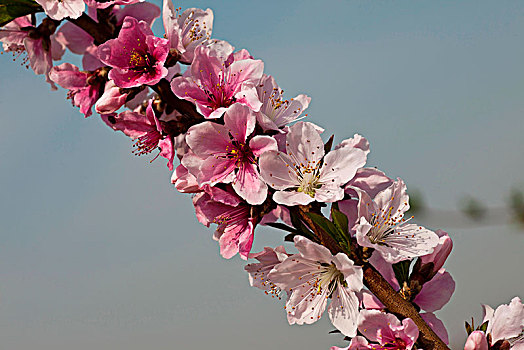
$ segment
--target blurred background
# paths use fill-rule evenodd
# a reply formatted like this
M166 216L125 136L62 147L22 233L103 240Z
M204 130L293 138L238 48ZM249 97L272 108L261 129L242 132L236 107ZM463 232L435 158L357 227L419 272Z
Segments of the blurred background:
M197 222L189 196L180 194L170 185L170 173L161 159L149 164L150 157L132 157L132 142L121 133L114 133L95 115L86 120L66 99L64 89L52 93L43 78L22 67L20 60L13 62L11 54L0 55L0 342L2 349L76 350L255 349L328 349L333 345L345 345L340 336L327 334L333 329L327 316L312 326L288 326L282 304L250 287L241 259L223 260L209 230ZM456 280L456 291L450 303L437 313L447 326L453 350L461 348L465 339L464 322L472 317L481 322L481 302L495 307L517 295L524 297L523 267L524 229L514 222L507 204L512 191L524 189L524 4L520 1L324 1L266 1L261 2L231 1L179 1L174 6L212 8L215 14L213 37L230 41L237 49L245 48L265 62L265 72L274 76L289 98L303 92L312 97L307 119L326 128L326 138L336 131L336 142L360 132L372 145L368 165L378 167L392 177L402 177L425 208L415 220L429 227L448 231L456 244L446 266ZM261 227L256 232L254 251L282 243L282 231ZM472 201L485 215L463 215L463 208L471 208ZM156 35L164 34L160 19L154 26Z

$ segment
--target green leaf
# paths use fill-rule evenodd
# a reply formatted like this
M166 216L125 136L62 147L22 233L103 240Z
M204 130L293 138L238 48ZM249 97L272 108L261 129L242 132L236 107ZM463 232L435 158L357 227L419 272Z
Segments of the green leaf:
M26 15L33 14L39 12L43 12L43 8L37 3L33 0L0 0L0 27L5 25L15 19Z
M406 282L407 282L409 278L409 269L411 262L411 260L405 260L403 261L402 261L392 265L394 270L395 276L401 287L405 281Z
M472 333L473 329L473 328L466 320L465 323L465 328L468 335Z
M333 222L335 225L343 235L345 237L347 237L349 232L348 223L348 219L346 215L337 209L335 209L333 205L331 209L331 214Z
M331 136L327 142L325 143L324 148L325 153L327 153L331 150L334 138L334 135L331 135Z
M334 224L326 218L324 216L314 213L308 212L307 215L314 223L320 227L327 233L334 237L338 236L338 230Z
M290 210L290 213L291 221L293 225L297 230L297 234L302 235L315 242L317 241L315 235L311 232L307 226L303 224L301 219L296 213L294 210ZM295 234L291 235L286 236L286 238L289 236L293 236L293 238Z
M488 331L487 330L487 329L489 321L486 321L476 329L484 332Z
M272 227L283 230L289 232L296 233L299 231L293 227L286 225L282 223L266 223L266 225Z

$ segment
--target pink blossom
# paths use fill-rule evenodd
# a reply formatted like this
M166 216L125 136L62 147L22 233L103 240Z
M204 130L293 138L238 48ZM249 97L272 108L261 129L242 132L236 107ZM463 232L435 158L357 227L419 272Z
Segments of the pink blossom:
M519 297L514 297L509 304L510 305L503 304L499 306L494 311L489 305L483 305L484 311L484 316L483 323L488 321L488 325L486 333L491 335L492 346L499 341L508 341L512 350L524 350L524 306Z
M348 182L366 162L366 153L360 149L352 147L344 147L331 151L324 157L324 145L319 133L310 123L298 122L289 128L289 132L286 136L286 153L278 151L270 151L263 154L259 161L262 177L268 185L277 190L272 198L276 203L286 205L304 205L314 201L325 202L332 202L342 199L344 195L344 191L341 186Z
M245 50L235 53L229 52L229 48L223 52L224 47L215 45L199 45L194 52L195 56L191 68L186 71L182 77L176 77L171 84L172 90L178 97L194 103L199 113L208 119L221 117L224 112L235 103L240 103L246 105L256 112L261 106L256 90L256 85L262 76L264 65L262 61L252 59Z
M168 39L170 43L170 47L175 49L182 55L180 61L190 64L193 60L195 48L205 41L210 39L212 33L213 19L213 13L211 9L203 10L196 8L185 9L180 15L173 5L172 0L164 0L163 5L163 19L165 31Z
M464 350L488 350L488 344L487 342L485 333L482 331L474 331L469 335L465 344Z
M138 156L150 153L160 147L160 155L168 160L168 168L173 171L173 163L174 155L173 140L168 136L164 138L160 122L155 115L150 101L146 110L146 115L131 111L125 111L117 115L111 114L101 116L104 122L115 131L121 131L132 139L137 140L134 146L136 147L133 153Z
M431 253L440 240L437 234L421 226L407 223L408 220L404 219L404 214L409 208L406 186L402 180L398 179L395 183L379 193L372 199L366 192L359 190L358 220L355 228L357 241L359 245L376 249L388 263L394 263Z
M15 19L0 29L0 39L3 43L3 47L6 52L10 52L17 53L19 57L23 52L27 53L27 57L24 61L24 64L29 58L29 65L36 74L45 74L47 82L51 84L52 90L57 88L49 78L49 72L53 66L52 61L52 55L53 51L52 46L55 41L48 36L42 35L32 24L29 15Z
M109 78L115 81L116 86L126 88L144 85L153 85L157 83L168 74L168 70L163 66L169 52L168 41L154 36L147 23L143 21L138 21L132 17L125 17L122 28L117 39L112 39L99 46L98 51L98 56L101 61L114 68L109 72Z
M81 16L85 9L85 3L81 0L34 0L38 3L43 7L46 14L51 18L55 20L61 20L67 17L72 18L77 18Z
M218 226L212 238L219 242L221 255L227 259L231 258L238 253L242 259L247 260L252 246L254 236L255 220L250 216L251 206L247 205L244 201L229 189L223 190L216 187L211 188L207 187L207 191L194 196L193 200L198 220L203 224L209 227L210 224L217 224Z
M56 33L60 36L58 40L66 46L72 52L79 55L86 54L90 55L93 47L98 48L94 45L94 41L93 37L76 25L70 22L64 22ZM151 27L155 19L160 16L160 8L154 4L145 2L124 6L123 8L115 6L112 11L112 15L116 21L116 26L122 26L125 17L130 16L140 21L145 21ZM97 17L96 12L90 12L88 15L96 21ZM84 65L84 69L93 70L93 68L89 68ZM109 2L105 2L102 4L106 4Z
M265 130L278 130L282 127L296 120L309 105L311 98L302 94L290 100L283 100L283 90L276 84L275 80L272 76L264 75L257 87L257 92L262 103L260 111L256 114L259 125Z
M358 316L358 300L356 293L362 289L363 285L362 279L363 275L362 268L354 265L352 261L343 253L339 253L335 256L325 247L315 243L302 236L295 236L294 240L295 246L299 253L290 256L271 270L268 277L276 286L291 293L286 304L288 323L293 324L310 324L317 321L326 308L329 297L332 301L329 306L328 311L332 324L345 335L352 337L356 335Z
M245 270L249 273L249 280L251 286L264 290L266 294L270 294L274 297L281 298L282 290L273 283L268 277L269 272L277 265L286 259L289 255L283 246L279 246L274 249L266 246L263 251L258 253L250 254L249 258L258 260L260 263L252 263L245 266Z
M419 335L419 330L413 321L409 318L404 319L401 323L394 315L375 310L362 310L360 313L360 319L358 329L367 339L380 345L370 345L370 349L404 349L408 350L412 349Z
M186 135L186 142L194 153L203 160L199 170L199 174L193 173L201 185L205 184L228 183L232 181L234 190L250 204L262 204L267 196L267 186L260 177L255 160L263 153L277 148L276 141L270 136L255 136L248 141L248 137L253 133L256 122L255 116L248 107L240 104L235 104L229 108L224 117L224 125L208 121L196 125L190 128Z
M93 72L82 72L75 66L69 63L64 63L53 68L50 73L50 79L62 87L69 90L68 94L68 98L70 98L75 106L80 107L80 112L89 117L92 113L92 107L96 102L105 84L105 78L100 70Z

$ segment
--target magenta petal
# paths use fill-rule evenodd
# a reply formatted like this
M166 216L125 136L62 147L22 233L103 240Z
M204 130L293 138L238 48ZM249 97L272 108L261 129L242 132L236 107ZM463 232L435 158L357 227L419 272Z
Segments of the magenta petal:
M229 107L227 112L225 113L224 120L225 126L228 130L231 135L235 140L245 143L247 138L254 130L256 122L256 119L249 107L239 104L234 104Z
M455 283L450 274L443 269L441 269L430 281L424 284L422 289L419 294L415 297L414 302L424 310L431 312L441 309L450 299L455 289Z

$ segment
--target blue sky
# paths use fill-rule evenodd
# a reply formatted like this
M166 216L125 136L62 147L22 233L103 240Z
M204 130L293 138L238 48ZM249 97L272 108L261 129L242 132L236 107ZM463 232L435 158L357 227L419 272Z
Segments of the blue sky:
M0 342L7 349L129 349L267 349L326 349L341 342L339 337L327 334L332 328L326 317L314 326L289 327L280 303L249 287L241 259L224 260L219 256L217 244L211 240L212 231L197 223L189 197L177 193L169 184L170 174L162 160L149 164L147 157L133 157L130 140L106 127L96 116L86 119L64 97L66 91L51 92L45 82L5 54L0 57L0 183ZM339 141L359 132L371 141L369 164L406 180L408 188L420 189L430 207L453 210L462 196L472 194L491 206L502 206L512 186L524 188L524 98L524 5L518 1L465 1L457 2L409 1L387 2L353 1L275 1L253 2L227 1L181 1L174 6L212 8L215 14L214 37L227 40L265 62L265 71L274 76L289 98L304 92L313 98L308 112L310 120L321 125ZM524 231L512 225L483 226L473 222L467 229L432 220L431 227L448 230L456 243L447 267L458 284L453 300L440 312L457 349L464 341L463 322L472 316L481 317L481 302L495 306L524 293L521 274ZM254 248L280 244L282 235L276 230L259 229ZM161 36L161 22L154 29Z

